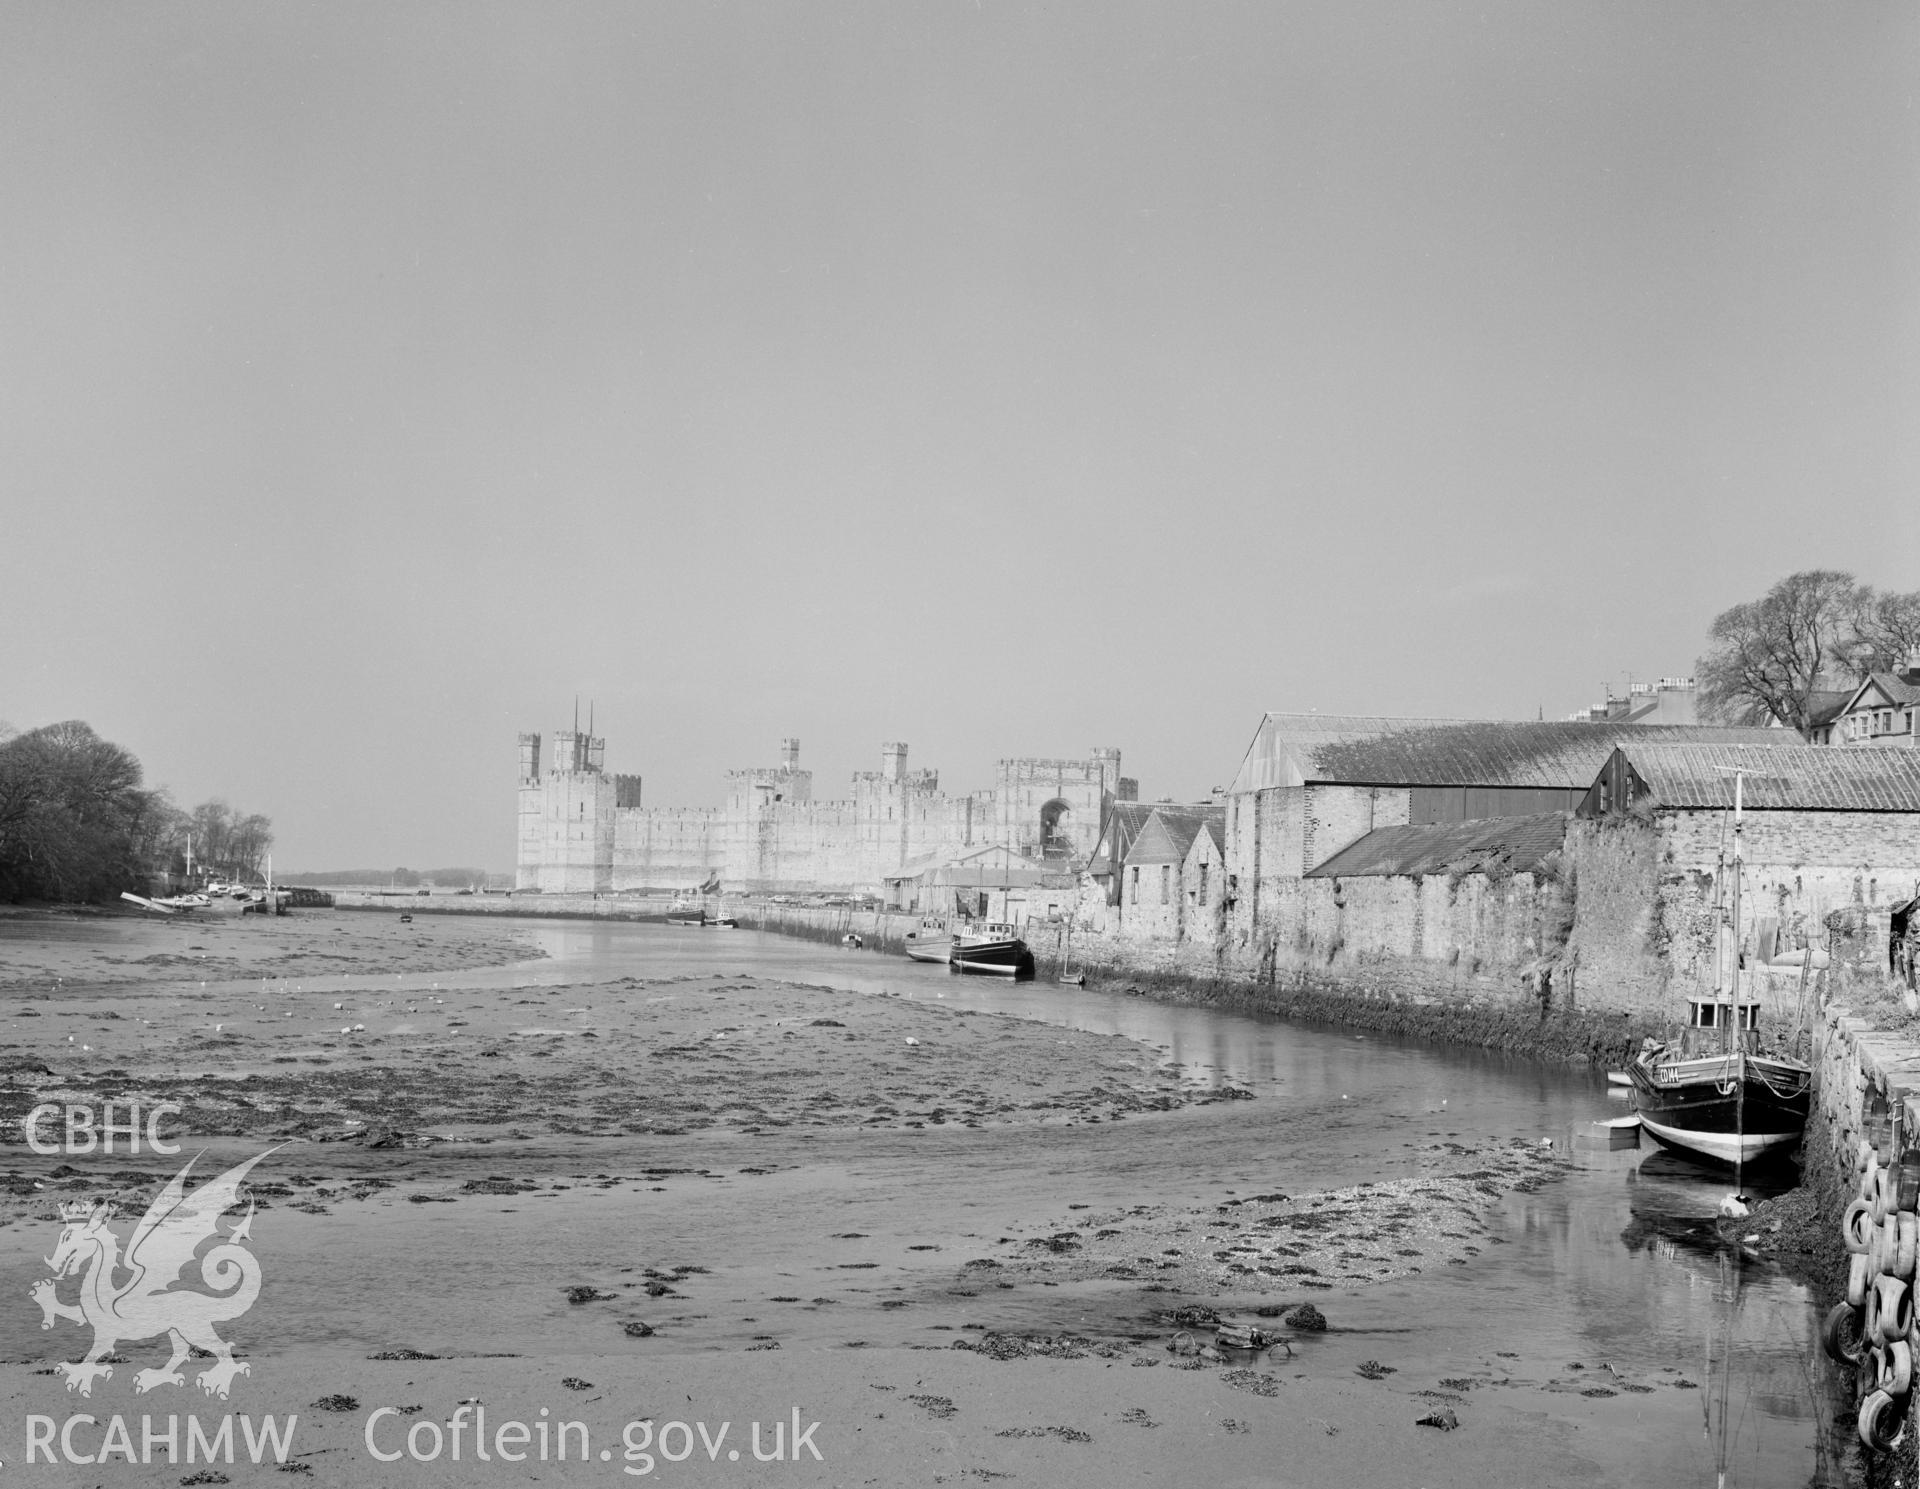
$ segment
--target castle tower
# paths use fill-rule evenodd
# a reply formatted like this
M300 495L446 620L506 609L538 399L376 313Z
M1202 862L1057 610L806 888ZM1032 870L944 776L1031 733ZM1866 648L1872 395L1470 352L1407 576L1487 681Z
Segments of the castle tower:
M553 734L551 764L543 776L539 771L539 735L521 735L516 888L551 893L594 893L611 891L615 809L619 786L601 769L605 741L574 729Z
M908 746L905 742L888 742L882 744L882 773L885 779L892 782L901 781L905 776Z
M797 737L783 737L780 743L781 763L783 769L794 770L798 768L800 742Z

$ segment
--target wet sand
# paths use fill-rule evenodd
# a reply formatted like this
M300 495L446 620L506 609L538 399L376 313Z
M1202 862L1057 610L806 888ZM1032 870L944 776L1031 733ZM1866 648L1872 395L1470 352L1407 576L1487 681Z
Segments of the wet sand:
M628 1421L770 1422L800 1407L824 1458L778 1468L795 1483L1178 1483L1198 1473L1220 1485L1621 1483L1614 1432L1648 1393L1687 1391L1683 1378L1625 1381L1597 1362L1466 1359L1450 1377L1391 1365L1374 1336L1287 1322L1288 1310L1317 1296L1461 1263L1498 1241L1491 1212L1502 1194L1552 1181L1559 1159L1533 1146L1434 1142L1419 1148L1408 1176L1319 1194L1251 1193L1205 1205L1068 1203L994 1237L929 1236L906 1249L951 1257L949 1316L929 1313L923 1345L830 1336L835 1295L759 1293L752 1314L717 1332L713 1315L748 1297L748 1282L704 1275L696 1247L679 1261L581 1271L574 1296L540 1305L580 1337L576 1353L503 1306L492 1348L447 1347L419 1325L432 1274L356 1302L402 1319L369 1350L255 1329L260 1369L221 1404L187 1387L138 1397L121 1378L80 1399L46 1371L82 1352L78 1329L28 1337L38 1312L15 1301L0 1316L13 1333L0 1386L0 1460L23 1457L25 1414L300 1413L296 1453L318 1483L391 1484L607 1477L624 1466L619 1430ZM463 1234L509 1239L604 1208L657 1202L697 1214L701 1189L767 1183L774 1248L810 1161L839 1162L848 1141L910 1146L944 1128L980 1153L1067 1128L1172 1121L1241 1094L1179 1079L1143 1044L958 1008L761 977L598 978L559 986L468 972L528 955L528 944L498 926L320 915L189 927L124 921L104 935L0 931L0 1067L7 1125L0 1236L12 1236L7 1281L43 1276L60 1200L109 1194L135 1216L179 1160L36 1156L22 1146L19 1118L35 1102L180 1101L185 1138L213 1138L218 1163L285 1141L290 1160L253 1186L257 1206L290 1210L308 1231L282 1240L281 1266L305 1244L314 1261L415 1231L403 1221L473 1214ZM495 1420L576 1417L592 1427L591 1463L380 1463L367 1456L365 1420L376 1407L419 1408L375 1425L384 1449L404 1441L397 1423L444 1422L470 1397ZM967 1322L968 1300L1005 1289L1091 1285L1128 1289L1152 1327L1039 1334ZM33 1465L31 1483L180 1483L186 1467L115 1462L87 1467ZM875 1265L850 1229L837 1253L803 1229L786 1263L862 1285ZM654 1465L653 1479L771 1482L772 1468L705 1454ZM1213 1347L1213 1308L1224 1320L1269 1328L1280 1342L1257 1352ZM127 1345L128 1371L160 1358L149 1342ZM337 981L400 973L395 990ZM456 1357L369 1361L395 1351Z

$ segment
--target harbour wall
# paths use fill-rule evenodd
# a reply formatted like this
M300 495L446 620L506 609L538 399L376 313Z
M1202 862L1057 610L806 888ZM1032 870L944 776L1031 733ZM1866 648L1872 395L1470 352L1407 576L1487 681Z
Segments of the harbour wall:
M1803 1146L1802 1181L1813 1190L1828 1263L1818 1281L1819 1304L1823 1309L1847 1296L1847 1257L1837 1245L1845 1213L1860 1191L1857 1157L1862 1140L1872 1145L1879 1163L1896 1171L1902 1151L1920 1145L1920 1044L1912 1030L1911 994L1897 1003L1881 1003L1868 1018L1840 1005L1824 1009L1814 1024L1815 1098ZM1863 1481L1873 1489L1913 1482L1914 1445L1920 1433L1912 1394L1905 1403L1905 1426L1901 1441L1889 1452L1866 1452L1860 1459ZM1813 1368L1826 1367L1842 1422L1850 1421L1867 1389L1852 1367L1814 1360Z
M1430 1040L1460 1043L1570 1063L1618 1065L1661 1025L1656 1021L1627 1011L1544 1001L1507 966L1439 959L1422 965L1405 958L1348 958L1315 965L1311 959L1276 956L1257 968L1238 967L1201 943L1141 943L1118 937L1029 923L1024 934L1035 953L1038 975L1047 980L1064 971L1085 974L1087 986L1165 1000L1297 1018Z
M1623 1012L1545 1005L1500 968L1454 969L1454 982L1397 980L1393 963L1382 962L1371 976L1365 962L1326 970L1270 964L1264 975L1224 966L1211 949L1192 943L1166 945L1069 930L1066 924L1028 923L1022 932L1035 953L1038 978L1051 981L1065 971L1085 974L1089 988L1176 1002L1279 1015L1580 1063L1618 1064L1650 1033L1660 1032L1652 1021ZM487 915L664 923L668 901L634 896L577 894L420 896L347 890L335 892L340 908L418 914ZM918 914L896 911L729 901L728 908L741 927L837 945L849 932L859 936L868 952L904 955L907 933L918 928Z
M335 890L336 907L344 909L420 914L503 916L665 924L671 901L663 897L581 893L529 893L470 895L424 895L366 890ZM725 909L742 927L837 944L850 932L860 936L866 949L904 954L906 934L918 928L919 915L907 912L828 906L787 906L728 899Z

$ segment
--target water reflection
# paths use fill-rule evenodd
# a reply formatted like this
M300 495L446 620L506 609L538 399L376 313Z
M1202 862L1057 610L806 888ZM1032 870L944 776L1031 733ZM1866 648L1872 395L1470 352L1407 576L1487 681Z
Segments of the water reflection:
M1464 1264L1356 1290L1314 1294L1338 1329L1312 1343L1314 1371L1345 1372L1367 1357L1393 1360L1402 1383L1493 1372L1504 1404L1631 1439L1619 1482L1804 1486L1825 1471L1814 1302L1803 1285L1725 1250L1711 1224L1731 1179L1654 1149L1621 1148L1602 1122L1621 1113L1600 1072L1062 986L958 978L937 967L746 931L537 922L522 925L546 960L467 972L326 980L325 986L480 988L573 986L622 978L776 977L1013 1016L1139 1040L1195 1082L1245 1084L1258 1098L1110 1126L1036 1131L1014 1144L986 1132L816 1134L788 1152L778 1139L701 1139L712 1178L677 1181L670 1191L575 1192L532 1200L348 1210L309 1230L284 1209L273 1321L285 1344L319 1340L489 1349L508 1326L528 1350L579 1348L581 1321L555 1284L601 1278L600 1267L694 1259L714 1270L702 1286L700 1347L737 1348L769 1326L794 1345L927 1340L930 1323L1050 1330L1140 1323L1150 1300L1113 1283L953 1298L953 1268L1015 1224L1053 1218L1066 1204L1216 1203L1226 1190L1330 1188L1417 1172L1437 1143L1548 1142L1571 1164L1563 1180L1508 1199L1482 1255ZM476 1262L453 1276L415 1236L430 1224ZM19 1299L0 1313L11 1324L39 1262L21 1252L0 1279ZM832 1289L833 1308L772 1312L769 1297ZM890 1295L857 1280L845 1262L881 1263ZM796 1166L774 1177L741 1177L770 1152ZM1771 1194L1791 1176L1753 1175L1748 1190ZM368 1299L360 1315L339 1300Z

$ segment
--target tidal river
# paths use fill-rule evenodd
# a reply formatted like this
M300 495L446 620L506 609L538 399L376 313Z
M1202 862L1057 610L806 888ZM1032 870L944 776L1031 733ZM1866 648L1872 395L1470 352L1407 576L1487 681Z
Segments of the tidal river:
M984 1126L714 1130L654 1140L640 1165L631 1140L543 1135L491 1149L508 1175L545 1175L546 1191L440 1207L387 1192L378 1203L306 1216L275 1210L275 1273L252 1329L263 1352L431 1346L437 1352L561 1353L581 1346L583 1312L555 1300L568 1284L616 1286L614 1261L652 1260L689 1283L657 1299L661 1344L691 1350L944 1346L963 1332L1139 1338L1169 1334L1161 1299L1132 1284L1092 1278L955 1289L956 1269L1092 1214L1155 1206L1211 1213L1232 1198L1320 1192L1417 1176L1437 1146L1476 1151L1520 1142L1560 1158L1547 1182L1503 1194L1462 1253L1368 1285L1336 1280L1307 1294L1332 1325L1302 1357L1348 1377L1364 1361L1532 1412L1559 1429L1618 1435L1601 1454L1627 1482L1798 1487L1827 1481L1833 1444L1813 1299L1803 1286L1710 1246L1711 1219L1730 1182L1647 1148L1619 1147L1601 1123L1624 1112L1601 1073L1043 983L1008 985L890 958L742 931L527 922L543 960L466 972L306 978L301 997L342 1001L379 993L399 1006L507 993L529 1003L560 988L578 1016L621 979L774 978L1140 1041L1193 1086L1242 1088L1251 1098L1013 1129ZM34 1266L26 1235L9 1231L0 1319L10 1330L39 1320L19 1299ZM1249 1319L1260 1292L1207 1300ZM652 1165L652 1181L616 1190L608 1177ZM343 1157L343 1145L291 1160L315 1168Z

